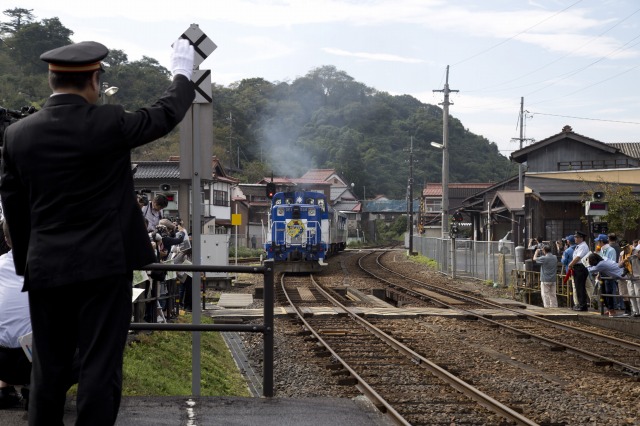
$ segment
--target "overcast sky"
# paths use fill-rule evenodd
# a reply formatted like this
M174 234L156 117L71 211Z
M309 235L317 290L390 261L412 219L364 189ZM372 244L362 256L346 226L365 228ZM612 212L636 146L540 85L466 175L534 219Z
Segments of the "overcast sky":
M95 2L68 0L62 3L40 0L6 0L2 10L18 7L32 9L36 19L58 17L65 26L74 32L73 41L96 40L110 48L124 50L131 61L150 56L168 68L171 43L193 24L197 24L219 47L199 68L212 70L212 81L225 86L245 78L261 77L272 82L292 80L319 66L333 65L370 87L393 94L409 94L426 103L437 104L443 102L443 94L432 90L444 88L446 66L450 65L449 88L460 92L450 94L450 113L471 131L495 142L506 157L520 145L511 139L519 137L518 121L521 96L527 111L524 138L541 140L557 133L567 124L577 133L606 142L640 142L640 2L633 0L260 0L121 1Z

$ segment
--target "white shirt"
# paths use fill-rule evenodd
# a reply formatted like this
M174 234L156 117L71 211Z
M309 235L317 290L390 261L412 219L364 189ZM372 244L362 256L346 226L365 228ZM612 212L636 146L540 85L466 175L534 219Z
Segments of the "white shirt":
M150 202L144 207L142 209L143 216L148 220L148 225L147 230L150 232L154 231L162 218L162 210L158 211L154 210L152 205L152 201L148 201Z
M0 257L0 346L12 348L20 348L18 338L31 332L31 325L29 312L28 293L21 291L23 286L23 277L17 275L13 261L13 252L10 251Z
M583 242L575 246L574 252L573 254L573 258L580 257L580 259L584 259L584 257L588 255L590 251L588 246L586 242L583 241Z

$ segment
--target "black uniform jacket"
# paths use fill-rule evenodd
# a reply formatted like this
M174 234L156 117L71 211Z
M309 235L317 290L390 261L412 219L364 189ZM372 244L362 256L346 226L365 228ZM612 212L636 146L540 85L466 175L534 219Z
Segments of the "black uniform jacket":
M79 95L63 94L51 96L41 110L9 126L6 131L2 155L0 190L4 213L10 227L16 272L25 276L24 290L48 288L95 279L117 274L126 274L155 260L139 206L135 198L131 165L130 150L166 135L181 121L191 105L195 95L192 82L178 74L168 89L154 105L134 112L126 112L121 105L92 105Z

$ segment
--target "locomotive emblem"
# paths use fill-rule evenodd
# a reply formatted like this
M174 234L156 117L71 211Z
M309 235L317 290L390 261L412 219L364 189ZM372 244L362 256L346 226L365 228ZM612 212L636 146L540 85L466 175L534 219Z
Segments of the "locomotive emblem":
M287 234L292 238L294 238L298 236L304 232L305 228L303 221L300 219L291 219L287 224Z

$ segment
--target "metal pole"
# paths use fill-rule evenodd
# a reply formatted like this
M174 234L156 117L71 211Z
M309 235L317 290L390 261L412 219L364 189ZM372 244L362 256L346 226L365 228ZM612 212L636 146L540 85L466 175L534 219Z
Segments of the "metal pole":
M454 236L452 235L451 241L452 251L451 249L452 254L451 258L452 258L451 276L453 280L454 279L456 278L456 261L457 263L456 254L456 240Z
M239 229L238 225L235 225L235 264L237 267L238 253L238 235ZM238 206L236 202L235 210L236 216L238 212Z
M274 261L271 259L265 261L264 265L268 270L264 276L264 327L265 325L263 356L264 361L263 372L263 395L266 397L274 397L273 385L274 341Z
M409 203L408 208L409 206L409 255L412 256L414 251L413 248L413 193L413 138L411 135L410 155L409 160L409 192L408 190Z
M444 101L439 105L443 105L443 139L442 148L443 152L442 169L442 206L441 229L443 242L449 235L449 217L448 213L449 207L449 196L448 192L449 180L449 162L448 145L449 133L448 128L449 106L453 104L449 101L449 94L452 92L458 92L458 90L451 90L448 83L449 71L449 66L446 67L446 76L444 88L440 90L432 90L435 92L444 92ZM450 244L450 260L452 261L455 254L453 244ZM452 263L452 271L456 268ZM453 277L456 272L451 272Z
M486 268L487 273L486 278L489 279L489 270L491 262L491 217L490 202L487 202L487 210L488 208L487 217L487 270Z
M448 143L449 135L448 127L449 105L454 104L449 101L449 93L459 91L449 89L448 79L449 75L449 66L447 66L446 71L445 87L441 90L434 90L434 92L444 92L444 101L439 105L443 105L443 143L442 184L442 222L441 226L442 230L442 239L448 237L448 219L449 197L448 191L449 169Z
M192 180L192 265L201 265L201 212L200 195L201 177L198 171L201 169L200 152L200 122L199 118L200 110L200 105L196 103L192 107L193 121L192 164L193 173ZM200 332L194 332L192 336L192 395L196 396L200 396L201 376L201 336ZM194 272L192 280L192 322L197 325L201 324L200 288L202 281L202 272Z
M523 140L524 136L523 127L523 121L524 113L523 104L525 98L521 97L520 114L520 136L519 140L520 142L519 149L522 150ZM518 183L519 183L518 188L521 192L523 189L523 167L522 163L519 163L519 175L518 173L519 178Z

